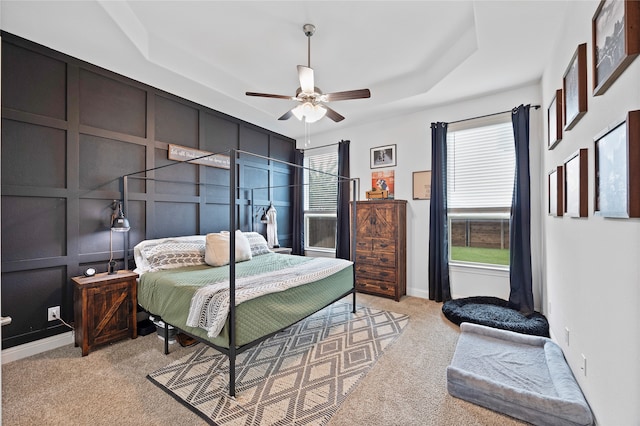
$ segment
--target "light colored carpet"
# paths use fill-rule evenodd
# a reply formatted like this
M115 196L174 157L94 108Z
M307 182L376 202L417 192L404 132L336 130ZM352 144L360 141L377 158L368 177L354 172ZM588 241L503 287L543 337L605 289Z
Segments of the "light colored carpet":
M2 425L154 425L205 424L199 417L149 381L146 375L192 352L199 346L184 348L174 344L169 355L164 355L161 341L154 334L133 340L125 340L96 350L83 358L80 349L70 345L2 366ZM452 358L460 332L458 327L447 320L441 313L442 304L414 297L405 297L399 302L358 293L358 305L410 315L410 320L401 336L388 349L350 395L329 422L328 426L379 425L520 425L524 423L450 396L446 387L446 369Z
M254 426L280 424L324 426L360 381L371 369L387 347L395 341L409 321L407 315L360 306L353 314L351 304L338 302L333 304L238 355L236 362L236 398L229 398L229 359L217 351L204 345L181 359L150 374L150 378L161 388L217 425L239 425Z

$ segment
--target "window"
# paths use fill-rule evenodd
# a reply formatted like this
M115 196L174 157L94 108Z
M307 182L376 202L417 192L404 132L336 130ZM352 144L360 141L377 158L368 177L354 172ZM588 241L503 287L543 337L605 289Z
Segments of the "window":
M305 152L304 164L305 168L304 175L305 188L304 225L305 250L328 251L334 252L336 244L337 212L337 181L335 177L338 173L338 153L336 145L330 147L313 149L309 154Z
M509 266L509 221L513 190L515 167L515 152L512 126L509 113L456 124L452 124L447 130L447 198L449 221L450 261L455 262L467 262L505 266Z

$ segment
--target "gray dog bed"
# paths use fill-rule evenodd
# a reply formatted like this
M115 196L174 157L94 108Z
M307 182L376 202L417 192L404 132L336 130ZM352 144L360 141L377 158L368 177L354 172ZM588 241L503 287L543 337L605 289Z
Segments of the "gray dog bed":
M450 366L447 367L447 384L449 393L454 396L485 407L537 425L593 425L593 415L564 357L561 348L548 338L521 334L470 323L462 323L461 334Z

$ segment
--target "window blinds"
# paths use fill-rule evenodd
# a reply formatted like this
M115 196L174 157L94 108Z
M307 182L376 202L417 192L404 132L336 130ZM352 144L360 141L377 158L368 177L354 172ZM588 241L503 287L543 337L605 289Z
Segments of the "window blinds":
M337 148L334 146L328 151L319 150L310 155L305 154L305 166L309 168L305 170L305 210L319 212L336 212L337 208L337 181L335 177L338 173L338 155Z
M450 127L447 136L447 201L449 209L500 209L511 208L515 169L515 151L512 126L511 121L494 124L479 123L478 127L469 128L469 123L465 123L465 128L458 129Z

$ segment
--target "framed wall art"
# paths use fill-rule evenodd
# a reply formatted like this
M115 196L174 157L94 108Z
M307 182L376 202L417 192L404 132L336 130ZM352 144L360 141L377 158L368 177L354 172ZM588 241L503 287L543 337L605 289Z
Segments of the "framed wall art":
M548 108L547 114L548 116L548 149L552 149L562 140L562 89L558 89L551 103Z
M629 112L625 120L606 129L595 138L595 196L594 209L596 215L604 217L621 218L640 217L640 110Z
M593 92L594 96L603 94L617 79L640 52L640 2L633 0L601 0L592 20L592 46Z
M562 217L564 212L563 203L563 166L559 166L548 173L548 207L549 205L548 214L551 216Z
M372 172L371 179L371 188L375 190L375 189L386 190L388 191L388 198L394 198L394 190L395 184L394 171L393 170L389 171L380 171Z
M430 199L431 185L431 171L418 171L413 173L413 200L426 200Z
M578 46L565 72L563 79L563 101L564 123L564 129L569 130L575 126L579 120L587 111L587 75L586 42Z
M584 147L573 154L565 162L563 167L564 171L564 213L570 217L588 217L588 150Z
M370 150L370 168L392 167L397 165L396 152L396 144L392 145L389 145L372 148Z

